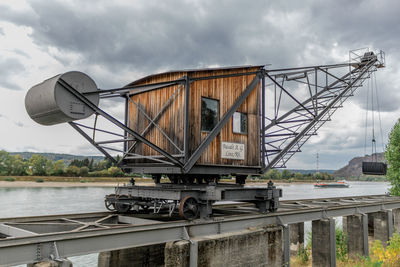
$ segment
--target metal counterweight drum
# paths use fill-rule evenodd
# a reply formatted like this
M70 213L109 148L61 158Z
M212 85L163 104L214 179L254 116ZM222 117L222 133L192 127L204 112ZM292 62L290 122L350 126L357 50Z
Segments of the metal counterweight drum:
M80 93L96 92L98 89L94 81L84 73L76 71L72 71L57 75L34 86L29 90L25 98L25 106L28 113L31 118L38 123L44 125L51 125L83 119L88 117L94 113L94 111L88 107L74 96L58 82L62 79ZM98 106L99 102L99 94L95 93L93 94L85 95L92 103Z
M386 175L387 169L387 164L386 164L382 162L362 162L362 173L368 175Z

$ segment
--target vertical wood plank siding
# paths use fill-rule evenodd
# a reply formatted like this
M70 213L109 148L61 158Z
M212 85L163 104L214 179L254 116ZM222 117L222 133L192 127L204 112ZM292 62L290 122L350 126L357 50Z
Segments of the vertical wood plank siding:
M232 117L229 121L204 152L196 164L217 165L260 166L260 140L259 136L260 124L259 112L260 94L260 85L258 85L239 108L238 111L247 114L248 122L248 134L242 134L233 133ZM201 96L219 100L219 114L221 118L250 83L254 79L255 75L242 76L195 81L191 83L190 90L189 119L189 134L190 138L189 145L190 155L195 150L208 133L201 131ZM179 85L147 92L131 96L131 100L138 104L151 118L155 117L162 107L180 86L180 92L174 101L165 111L157 122L160 128L183 150L184 146L184 107L185 91L183 85ZM186 72L178 72L156 75L140 81L139 85L175 80L188 75L193 78L215 75L222 75L257 71L259 67L216 70L206 70ZM245 145L245 160L221 159L221 142L230 142L241 143ZM150 122L133 103L129 103L129 115L128 126L141 134ZM156 127L152 128L144 137L173 155L179 152L161 133ZM156 155L159 153L140 143L133 152L142 155Z

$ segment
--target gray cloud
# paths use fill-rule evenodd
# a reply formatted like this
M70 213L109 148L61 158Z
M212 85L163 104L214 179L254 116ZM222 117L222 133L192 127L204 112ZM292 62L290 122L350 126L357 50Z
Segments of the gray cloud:
M28 59L32 58L29 56L31 55L28 55L25 51L18 49L13 49L12 52L14 52L14 53Z
M319 169L326 169L335 170L340 168L347 164L355 155L361 156L363 151L363 150L356 149L343 151L337 149L333 154L332 151L325 150L315 146L306 146L303 148L304 152L293 155L295 156L288 163L288 168L298 168L298 166L305 166L301 168L308 169L316 169L316 155L318 151L319 157Z
M0 35L5 35L4 32L3 28L0 27Z
M14 23L18 25L22 25L29 26L34 25L36 18L37 20L37 15L33 12L32 11L13 9L8 6L4 4L0 4L0 20L5 21L9 21Z
M349 47L357 48L372 45L372 47L382 49L390 53L394 51L398 52L395 45L398 37L393 34L399 31L399 20L397 15L397 11L400 7L400 3L396 1L384 1L380 2L372 1L350 1L341 0L339 1L332 1L328 3L317 1L310 8L313 19L318 22L315 26L319 32L325 31L326 32L323 36L325 40L335 40L340 44Z
M393 9L380 5L376 7L373 1L370 5L337 1L323 4L317 1L308 1L310 5L300 5L295 1L288 3L280 3L261 1L244 2L240 1L204 1L200 2L176 1L165 3L157 1L151 1L140 7L111 5L106 1L96 2L99 7L89 11L84 7L78 8L62 1L35 1L31 3L32 11L23 13L4 8L2 17L18 24L29 26L33 28L32 36L37 44L43 47L53 46L63 51L75 52L82 55L86 63L106 65L111 69L120 68L131 68L138 71L151 72L159 70L214 65L231 65L269 63L279 66L302 64L315 60L321 61L321 55L317 55L316 59L306 58L306 54L329 52L335 42L344 47L355 48L370 45L381 48L393 47L385 44L390 30L397 16L386 16L382 23L375 23L388 12L393 13ZM348 16L347 10L352 12L352 16ZM326 57L327 62L332 61Z
M95 147L88 143L86 143L75 147L76 148L67 147L67 149L69 148L69 153L77 155L83 155L88 156L99 155L99 152ZM112 155L116 155L118 153L113 152Z
M145 9L138 10L134 8L111 7L94 14L85 14L56 2L48 3L38 3L32 6L38 15L39 19L33 33L33 37L38 44L54 46L67 51L79 51L84 54L87 61L102 64L106 64L113 68L115 64L131 66L138 70L153 71L157 69L173 68L185 66L195 66L201 64L217 64L242 63L245 59L242 53L231 54L231 51L236 49L235 34L237 30L235 21L237 12L227 13L223 15L219 12L206 13L204 18L194 18L195 7L189 4L180 2L164 4L151 2ZM250 16L259 17L263 14L258 11ZM66 21L69 23L56 23L60 21ZM222 9L215 6L216 11ZM179 11L175 8L180 5Z
M21 122L14 122L14 124L18 127L25 127L25 125Z
M380 70L376 73L377 79L376 77L377 82L373 81L367 82L366 81L363 88L358 89L353 101L362 108L365 109L377 111L379 110L383 112L391 112L395 111L399 109L400 95L400 86L398 83L399 79L398 77L399 73L399 69L396 63L393 69L396 71L384 70L386 69ZM385 79L378 79L382 77L385 77ZM374 90L373 94L371 93L372 89ZM380 74L379 71L385 72Z
M6 8L4 12L4 18L18 24L29 26L33 28L32 36L38 45L44 47L54 46L63 51L76 52L82 55L86 63L106 65L113 70L116 65L120 68L131 68L138 71L151 72L160 70L204 66L216 64L223 65L237 65L251 63L265 63L276 57L280 63L293 61L293 55L305 48L305 42L298 42L299 46L290 50L291 44L280 27L262 18L267 14L273 13L269 11L270 5L262 1L253 1L249 3L244 3L239 1L234 4L228 1L206 2L197 3L176 1L166 4L154 1L142 8L130 7L123 7L114 5L88 12L84 9L77 9L63 2L52 1L52 2L36 1L31 3L33 12L22 14ZM286 53L281 52L286 47ZM305 41L305 36L300 38Z
M19 90L22 88L12 81L12 78L21 73L25 70L25 68L23 64L18 60L14 58L0 58L0 86L11 90Z
M18 127L24 128L29 127L27 126L23 123L20 121L15 121L11 120L8 116L1 114L0 113L0 118L4 118L5 120L10 121L15 125Z
M17 149L15 149L17 150L12 152L32 152L36 153L37 152L41 152L41 151L40 147L29 145L25 145L27 146L22 146Z

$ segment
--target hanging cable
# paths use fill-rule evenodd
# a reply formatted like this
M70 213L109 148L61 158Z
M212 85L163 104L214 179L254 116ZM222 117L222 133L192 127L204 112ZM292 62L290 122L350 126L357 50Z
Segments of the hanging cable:
M381 141L382 151L385 151L384 147L383 136L382 123L381 119L380 104L378 90L378 86L376 77L376 73L374 71L374 78L376 94L376 101L377 105L378 115L380 130Z
M372 80L373 78L373 73L371 73L371 111L372 129L372 139L371 156L373 161L376 161L376 147L375 130L375 119L374 94L374 85Z
M379 122L379 127L381 138L381 143L383 147L383 137L382 124L380 112L379 96L376 75L375 73L376 69L372 69L368 74L367 90L366 94L367 102L367 106L365 116L365 128L364 147L365 161L362 162L362 173L365 175L386 175L387 168L387 164L383 162L378 162L377 145L377 139L375 129L375 122ZM367 148L367 143L371 144L371 156L366 154ZM369 134L372 134L371 139L368 138ZM376 110L379 115L376 115Z
M365 125L364 142L364 156L368 155L367 154L366 147L367 149L367 137L368 119L369 101L370 85L370 81L368 78L367 82L367 86L366 101L366 106L365 121Z
M364 148L364 154L367 155L366 152L368 132L368 125L369 119L371 122L371 133L372 137L371 142L371 155L372 161L376 162L378 161L376 136L375 133L375 125L376 117L375 110L378 114L379 127L381 139L382 151L384 151L383 140L382 120L381 119L379 99L378 88L376 76L375 72L370 73L371 76L367 83L367 105L365 119L365 125ZM369 116L369 111L371 108L371 113Z

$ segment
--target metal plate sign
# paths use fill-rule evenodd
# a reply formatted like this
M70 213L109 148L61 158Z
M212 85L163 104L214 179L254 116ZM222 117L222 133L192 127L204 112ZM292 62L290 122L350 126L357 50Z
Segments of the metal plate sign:
M245 145L241 143L221 142L221 158L231 159L244 160L245 158Z

